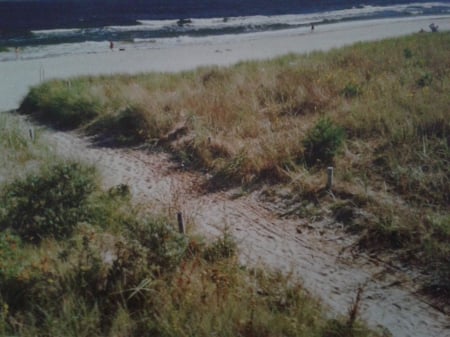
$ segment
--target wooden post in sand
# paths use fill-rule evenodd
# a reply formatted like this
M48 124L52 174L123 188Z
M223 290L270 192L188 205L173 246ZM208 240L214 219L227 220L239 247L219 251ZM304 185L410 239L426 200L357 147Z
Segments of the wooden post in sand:
M183 219L182 212L178 212L177 214L177 218L178 224L179 232L184 235L185 233L185 229Z
M331 190L332 188L333 182L334 176L333 178L334 172L334 168L330 166L330 167L327 168L327 176L328 174L327 180L327 184L326 186L328 190Z
M32 142L33 141L34 143L35 138L35 134L34 129L30 127L29 130L29 136Z
M45 71L43 66L41 65L40 64L39 73L39 77L40 83L44 81L45 79Z

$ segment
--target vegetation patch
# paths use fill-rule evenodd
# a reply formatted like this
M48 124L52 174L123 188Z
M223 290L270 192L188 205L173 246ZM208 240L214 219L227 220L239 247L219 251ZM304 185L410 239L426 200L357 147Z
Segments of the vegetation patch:
M15 181L1 189L0 229L11 229L24 240L32 242L37 242L49 236L59 239L67 237L71 234L75 225L89 218L89 211L87 207L87 199L95 188L95 182L92 170L75 163L70 164L58 164L49 168L38 175L29 175L23 180Z
M306 162L310 166L318 164L322 165L331 165L335 156L342 145L344 138L344 132L342 128L333 125L332 121L329 119L320 119L314 126L313 128L309 130L303 142Z
M51 81L30 89L29 93L22 102L19 108L20 111L26 114L30 114L38 120L49 124L57 128L66 129L74 129L83 125L95 118L101 112L101 103L92 95L86 94L85 89L76 82L72 86L72 82L64 81Z
M150 128L145 118L138 107L127 107L116 115L106 115L98 118L87 126L87 133L93 135L97 141L102 144L107 144L124 146L128 146L142 143L149 139L148 133Z
M243 62L229 68L210 67L177 74L156 74L75 79L70 81L53 81L32 89L20 108L25 113L47 114L82 111L72 124L95 131L96 124L102 134L111 129L116 136L125 140L150 142L172 152L185 166L203 170L209 174L211 186L220 188L236 185L250 186L259 183L290 183L293 196L287 197L285 215L309 217L327 213L334 203L342 203L353 209L338 213L350 230L361 233L361 247L378 253L383 251L396 252L398 258L425 268L434 264L448 270L448 262L441 253L447 239L433 235L434 226L429 225L428 218L448 218L450 201L450 121L448 117L450 77L450 33L416 34L403 38L364 43L324 53L318 52L306 56L290 55L264 62ZM334 165L334 185L331 192L327 190L324 166Z
M236 244L228 232L209 244L198 238L177 233L171 220L159 215L141 215L130 203L128 185L118 185L106 191L100 190L95 170L78 163L64 162L40 154L38 148L43 145L40 140L22 139L22 126L19 122L15 131L9 129L9 135L16 135L21 141L7 141L0 133L0 151L6 151L12 148L19 152L32 151L33 155L9 157L18 171L25 172L0 183L0 336L129 336L155 335L160 336L269 336L330 336L331 326L346 324L346 317L331 321L327 318L319 302L310 296L298 281L278 273L262 270L247 269L238 263ZM346 332L353 333L366 328L358 321ZM9 120L0 119L0 127L12 126ZM374 332L366 330L365 336L380 336ZM31 172L25 169L31 162L35 167ZM7 163L0 161L0 168Z

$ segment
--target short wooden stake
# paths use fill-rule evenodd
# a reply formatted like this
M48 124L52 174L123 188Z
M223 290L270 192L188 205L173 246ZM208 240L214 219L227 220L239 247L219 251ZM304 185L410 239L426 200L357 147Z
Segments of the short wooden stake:
M182 212L178 212L177 214L177 218L178 222L179 231L181 234L185 234L185 230L184 223L183 219Z
M29 136L32 141L36 140L35 139L35 135L34 130L33 128L29 128Z
M40 64L39 73L39 81L42 82L45 80L45 70L43 66L41 65Z
M333 179L334 171L333 167L328 167L327 170L328 177L327 182L327 189L331 190L333 185Z

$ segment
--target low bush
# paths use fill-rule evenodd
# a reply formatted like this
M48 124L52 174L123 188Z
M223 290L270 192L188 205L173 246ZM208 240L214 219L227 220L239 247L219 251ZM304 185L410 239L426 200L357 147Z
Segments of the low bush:
M218 238L217 240L205 247L203 252L203 256L207 261L212 262L216 262L221 260L230 258L236 256L237 252L237 245L235 241L227 230L225 230L222 237Z
M405 58L405 59L409 59L413 57L414 54L413 53L411 49L409 48L404 48L403 50L403 54Z
M0 275L0 283L4 281L5 276L8 277L11 275L17 275L20 268L20 266L17 262L23 255L16 253L21 250L22 244L21 239L16 235L8 230L3 230L5 231L0 232L0 270L2 271Z
M332 121L328 118L321 118L312 129L309 130L303 142L304 148L304 158L308 166L319 165L327 165L332 163L335 156L343 143L345 134L342 128L334 125Z
M419 87L423 88L432 84L433 78L432 74L430 73L425 73L421 75L416 82Z
M165 219L161 218L162 219L149 219L138 222L132 222L128 224L128 228L130 231L130 236L135 240L140 243L141 246L148 250L147 259L147 264L153 268L158 273L165 273L173 270L180 262L186 254L188 246L188 241L186 237L175 230Z
M87 219L90 211L87 207L87 199L96 187L94 172L92 168L85 167L76 163L64 163L54 165L38 174L31 174L22 180L15 181L1 189L0 229L11 229L24 240L32 242L37 242L46 237L63 238L69 236L78 223Z
M341 92L344 97L349 98L353 98L361 95L362 94L362 90L360 86L354 83L348 83Z

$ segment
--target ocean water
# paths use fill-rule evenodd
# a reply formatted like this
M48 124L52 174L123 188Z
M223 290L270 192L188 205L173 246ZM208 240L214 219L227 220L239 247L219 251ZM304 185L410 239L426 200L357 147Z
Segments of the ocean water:
M9 52L0 52L0 61L14 60L17 56L14 51L17 46L21 58L35 58L56 56L71 53L97 53L109 51L109 41L114 41L114 49L164 48L179 44L200 43L210 43L219 39L242 38L280 30L305 28L313 24L317 26L332 23L355 20L363 20L392 17L407 17L437 15L450 15L450 0L437 2L423 1L414 2L402 0L387 1L383 0L241 0L0 0L0 47L9 47Z

